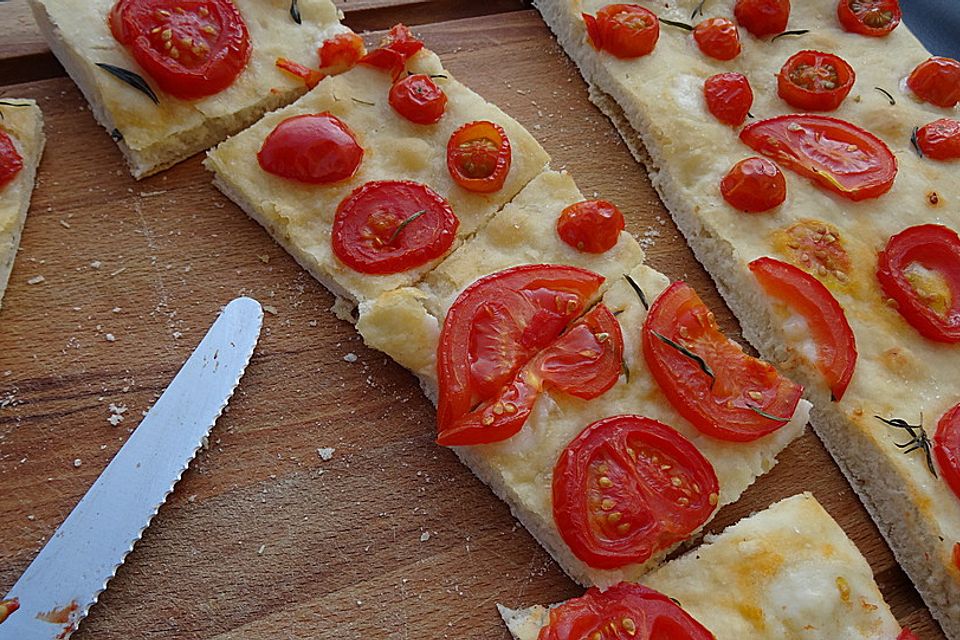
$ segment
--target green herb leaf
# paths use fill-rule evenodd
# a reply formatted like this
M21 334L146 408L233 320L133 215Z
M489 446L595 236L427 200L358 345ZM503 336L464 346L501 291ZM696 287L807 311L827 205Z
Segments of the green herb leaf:
M923 450L928 468L932 475L936 478L937 474L932 457L931 442L922 425L922 413L920 419L920 424L916 425L911 425L904 420L899 418L895 418L887 419L877 415L873 417L892 427L906 431L910 438L907 442L901 443L893 443L906 455L918 450Z
M689 31L693 31L694 27L691 25L684 23L670 20L662 18L658 18L661 23L671 26L683 29Z
M298 0L291 0L290 14L294 22L299 25L302 24L302 19L298 5Z
M386 244L390 245L394 242L405 227L418 218L427 213L427 209L423 209L411 215L398 225L388 240Z
M750 404L746 404L747 408L754 412L763 417L774 421L783 422L789 422L792 416L790 417L786 417L776 416L771 414L764 411L758 407Z
M141 76L136 73L126 69L105 63L96 63L97 66L149 97L155 104L159 104L159 99L156 94L146 81Z
M640 287L632 277L628 274L624 274L624 277L639 297L642 304L645 310L649 310L649 305L647 301L646 297L644 293Z
M696 362L703 372L711 378L711 388L715 380L715 374L704 359L678 343L655 331L651 331L654 336L669 346L675 349L685 356Z
M790 30L782 32L772 37L770 41L772 42L782 37L789 36L798 36L805 35L811 31L808 29L800 29L796 30Z
M355 102L359 104L361 104L369 106L376 106L375 103L362 100L354 97L350 98Z
M890 106L896 106L896 101L890 93L884 89L880 87L874 87L877 91L882 93L888 99Z
M701 0L701 1L694 10L691 15L691 20L695 19L697 15L704 16L703 8L705 4L706 0Z
M911 143L914 149L918 155L922 158L924 158L924 155L919 143L918 139L919 127L914 127L912 131L911 138Z

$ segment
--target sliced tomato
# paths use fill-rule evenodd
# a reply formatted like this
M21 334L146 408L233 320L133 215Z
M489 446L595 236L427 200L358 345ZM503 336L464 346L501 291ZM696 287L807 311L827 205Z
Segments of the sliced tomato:
M589 41L596 50L606 52L618 58L625 59L641 57L652 52L659 38L660 30L659 20L656 15L644 7L634 4L612 4L604 7L594 16L582 14L586 27Z
M845 30L849 32L875 37L882 37L887 35L895 29L900 23L902 16L899 0L839 0L837 8L838 19Z
M708 78L704 84L704 95L707 107L711 114L723 123L739 127L746 119L753 103L754 95L748 79L742 74L734 72L716 74Z
M287 73L303 81L305 85L308 89L314 89L326 76L322 72L283 57L278 57L275 63L278 68Z
M724 61L731 60L741 53L741 44L736 24L727 18L716 17L704 20L696 25L693 31L694 38L702 52L709 57Z
M389 71L394 81L398 79L405 69L407 60L421 50L424 46L423 42L416 38L405 25L398 24L391 29L378 48L366 54L359 62L370 66Z
M786 182L782 173L775 163L764 158L755 157L741 160L722 178L720 186L722 196L729 204L740 211L756 213L769 211L783 203L786 197Z
M839 282L846 282L852 270L852 261L844 245L844 241L839 230L834 226L820 220L802 219L776 235L778 248L788 259L791 263L820 278L833 277Z
M795 108L807 111L831 111L837 109L850 92L855 81L855 73L852 67L840 57L833 54L810 50L803 50L791 56L782 67L778 75L778 95L789 104Z
M947 161L960 159L960 121L954 119L944 118L927 124L919 129L916 136L918 146L925 157L936 160Z
M774 160L781 166L788 168L813 181L820 186L845 198L856 201L878 197L891 189L897 173L897 160L882 139L848 122L827 116L798 114L780 116L752 123L741 131L740 139L752 149Z
M560 605L550 609L548 623L539 633L538 640L576 640L580 639L625 640L716 640L712 634L670 598L652 589L638 584L622 582L603 591L591 586L583 596L571 599Z
M834 401L841 400L855 370L858 355L854 335L841 306L827 288L812 275L790 264L768 257L761 257L750 263L749 267L766 293L799 315L805 322L816 348L816 365L830 389Z
M288 179L311 184L325 184L341 181L354 175L362 160L364 152L350 128L337 117L329 113L296 115L279 123L266 138L257 156L259 164L264 171Z
M452 134L447 144L447 165L449 173L455 182L466 190L479 193L489 193L497 191L503 187L511 165L512 155L509 139L503 129L497 124L487 121L476 121L463 125Z
M761 38L768 35L779 34L786 30L791 9L790 0L737 0L734 9L734 14L737 22L755 36Z
M429 75L415 73L393 84L389 93L389 104L399 115L412 122L419 124L433 124L439 121L444 113L448 97Z
M557 232L564 242L580 251L590 253L604 253L616 245L625 226L623 213L613 204L604 200L588 200L570 205L563 210L557 222Z
M363 42L359 35L352 32L346 32L337 35L323 42L318 49L318 55L321 69L328 74L340 73L353 67L363 56L365 50Z
M946 57L932 57L917 66L911 73L907 81L907 85L920 100L942 107L951 108L960 103L960 61Z
M456 237L459 221L445 199L425 185L410 181L373 181L360 186L341 202L337 210L332 229L332 245L334 253L341 262L358 272L373 274L386 274L397 273L421 266L443 255L448 251Z
M944 480L956 496L960 499L960 403L944 414L940 419L933 440L933 452L939 469Z
M643 353L649 369L672 406L702 433L723 440L741 442L752 441L776 431L793 417L803 390L801 386L779 375L774 367L743 352L741 347L721 332L712 313L689 285L679 280L666 289L650 307L642 332Z
M109 14L109 24L114 38L128 49L136 61L162 90L180 99L191 100L217 94L231 85L247 65L251 52L250 38L243 18L231 0L118 0Z
M925 337L939 342L952 343L960 342L960 238L956 232L942 225L926 224L909 228L891 237L886 246L879 254L877 276L884 293L896 302L896 308L906 321Z
M0 189L11 183L23 168L23 161L21 156L9 135L0 128Z
M657 421L637 415L621 415L603 419L589 425L564 449L555 465L552 484L553 516L561 536L576 557L592 568L612 569L646 561L655 553L666 549L688 537L705 523L717 508L719 492L718 478L711 464L692 443L675 430Z

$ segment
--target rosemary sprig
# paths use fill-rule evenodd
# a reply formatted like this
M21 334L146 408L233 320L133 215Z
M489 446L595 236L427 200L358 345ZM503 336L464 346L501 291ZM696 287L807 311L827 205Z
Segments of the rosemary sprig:
M645 310L649 310L649 305L646 297L644 293L640 287L632 277L628 274L624 274L624 278L626 279L629 284L637 294Z
M302 19L299 8L298 4L298 0L291 0L290 14L295 23L299 25L302 24Z
M747 403L746 407L752 411L763 417L774 421L781 422L789 422L790 417L786 417L776 416L772 414L768 413L764 411L758 407Z
M782 32L772 37L770 41L773 42L782 37L789 36L798 36L805 35L811 31L808 29L800 29L796 30L790 30Z
M351 97L352 100L357 103L369 106L375 106L375 103L363 100L353 97Z
M622 368L624 372L626 380L629 384L630 378L630 370L627 364L625 357L622 357Z
M662 18L658 18L661 23L671 26L683 29L689 31L693 31L694 27L691 25L684 23L670 20Z
M938 476L932 459L931 442L922 425L922 413L919 425L911 425L904 420L899 418L887 419L877 415L873 416L889 426L906 431L910 438L907 442L901 443L894 443L897 448L901 449L904 454L909 454L917 450L922 450L925 456L926 462L929 470L934 477Z
M701 0L701 1L694 10L691 15L691 20L695 19L697 15L704 16L703 8L705 4L706 0Z
M888 101L891 106L896 106L896 101L890 93L884 89L880 87L873 87L887 97Z
M394 242L402 231L412 222L426 213L428 212L425 208L416 212L401 222L391 235L386 244L390 245Z
M146 81L141 76L136 73L126 69L105 63L96 63L97 66L104 70L123 82L141 92L151 99L155 104L159 104L159 99L156 94Z
M912 131L911 138L911 143L914 149L918 155L922 158L924 158L924 154L919 144L918 137L919 127L914 127Z
M685 356L697 363L700 368L711 380L711 388L715 380L715 374L705 360L700 356L694 353L687 348L659 333L655 331L651 331L654 336L669 346L675 349Z

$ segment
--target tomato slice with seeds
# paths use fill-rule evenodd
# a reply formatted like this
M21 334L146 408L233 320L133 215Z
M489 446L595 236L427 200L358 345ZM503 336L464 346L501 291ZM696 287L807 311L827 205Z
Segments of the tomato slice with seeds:
M782 204L786 197L786 180L776 164L764 158L754 157L741 160L723 178L720 185L721 193L725 201L738 210L753 213L766 212Z
M877 277L885 294L895 301L897 309L904 319L922 335L932 340L947 343L960 343L960 238L956 232L942 225L925 224L908 228L890 238L878 258Z
M644 7L634 4L612 4L604 7L594 16L587 14L581 14L586 26L589 41L596 50L606 52L618 58L627 59L640 57L651 53L655 47L660 34L659 20L656 15Z
M350 128L341 120L332 114L324 112L319 114L306 114L289 118L278 124L265 140L257 156L259 164L264 171L287 179L312 184L326 184L341 181L354 175L362 160L364 152Z
M947 161L960 159L960 121L954 119L944 118L927 124L919 129L916 136L918 146L925 157L936 160Z
M956 496L960 499L960 403L946 412L939 420L936 432L933 438L933 453L942 476L944 480ZM955 557L957 557L955 548Z
M854 373L858 355L854 335L841 306L827 288L813 276L793 265L768 257L761 257L750 263L749 267L766 293L800 316L806 324L816 348L816 366L829 386L834 401L841 400Z
M405 69L407 60L421 50L424 46L423 42L413 36L411 32L405 25L397 24L387 34L378 48L366 54L359 62L377 68L389 71L394 81L398 79Z
M625 226L625 220L621 211L613 204L604 200L588 200L570 205L563 210L557 222L557 231L562 240L570 246L582 252L599 254L607 251L616 245Z
M19 153L10 136L0 128L0 188L2 188L14 180L23 167L23 162L21 154Z
M934 56L919 64L911 73L907 80L907 85L919 99L941 107L951 108L960 103L960 61L951 58Z
M615 569L630 564L644 562L657 552L667 549L699 529L717 508L719 492L718 478L711 464L692 443L675 430L657 421L637 415L620 415L599 420L586 427L562 452L554 468L552 487L554 520L563 539L577 558L596 569Z
M251 52L250 38L243 18L231 0L118 0L109 14L109 25L114 38L128 49L136 61L162 90L180 99L191 100L217 94L231 85L247 65Z
M736 24L726 18L716 17L707 19L697 24L693 31L694 38L702 52L709 57L724 61L731 60L741 53L741 44Z
M397 273L421 266L445 254L453 244L459 224L458 219L445 199L425 185L410 181L371 181L354 190L338 207L332 227L332 244L334 253L341 262L358 272L373 274L386 274Z
M788 59L778 74L778 95L789 104L798 109L809 111L831 111L837 109L850 92L855 81L855 73L852 67L840 57L833 54L810 50L804 50L795 54Z
M497 191L503 187L511 165L512 155L509 139L503 129L497 124L487 121L476 121L463 125L452 134L447 144L447 164L449 173L455 182L466 190L479 193L489 193Z
M675 602L668 597L648 587L633 583L621 582L603 591L595 587L589 588L583 596L571 599L556 607L550 609L548 623L539 633L538 640L572 640L601 638L605 640L715 640L714 635L687 613Z
M443 116L447 102L447 96L439 86L426 74L415 74L407 77L393 84L389 93L389 104L400 115L406 119L417 124L435 124Z
M721 332L713 314L689 285L679 280L666 289L650 307L642 331L643 355L650 371L672 406L702 433L722 440L738 442L752 441L776 431L793 417L803 390L802 386L782 377L772 365L746 354L740 346Z
M352 32L345 32L337 35L323 42L318 49L318 55L321 69L328 74L340 73L349 69L357 63L364 54L364 44L360 36Z
M707 107L711 114L723 123L735 126L742 125L748 115L754 99L754 95L748 79L742 74L734 72L716 74L708 78L704 84L704 95Z
M734 14L737 22L755 36L759 38L769 35L779 34L786 30L791 8L790 0L737 0L734 9Z
M819 220L809 219L802 219L775 235L775 243L779 251L784 254L791 263L821 279L831 277L841 283L848 281L852 268L852 261L845 247L840 232L835 226Z
M891 189L897 173L897 161L888 147L880 138L846 121L826 116L801 114L791 114L763 120L750 124L741 131L740 138L750 148L774 160L779 164L813 181L818 185L843 197L855 201L878 197Z
M838 19L846 31L863 35L875 37L883 37L892 32L900 23L902 16L899 0L839 0L837 8Z

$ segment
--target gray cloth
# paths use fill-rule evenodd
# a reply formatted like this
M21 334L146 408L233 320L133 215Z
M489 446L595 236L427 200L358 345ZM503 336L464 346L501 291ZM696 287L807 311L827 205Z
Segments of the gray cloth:
M901 0L901 5L906 23L917 36L934 55L944 56L960 59L960 0Z

